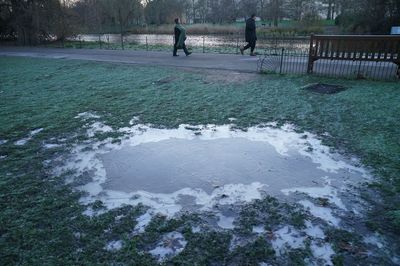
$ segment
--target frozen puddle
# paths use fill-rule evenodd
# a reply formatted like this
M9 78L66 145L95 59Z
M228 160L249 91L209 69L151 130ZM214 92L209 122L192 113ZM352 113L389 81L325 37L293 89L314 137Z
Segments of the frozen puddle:
M156 213L172 217L183 211L202 212L211 212L215 214L216 225L222 230L234 230L235 216L226 216L221 213L220 207L242 204L270 195L302 205L316 219L327 226L339 227L343 216L350 210L356 209L359 203L354 200L354 194L348 193L351 186L367 181L370 177L367 171L357 165L357 159L346 159L337 154L333 154L316 136L310 133L297 133L292 125L288 125L278 128L272 123L249 128L245 131L237 129L232 125L217 126L213 125L195 126L183 125L175 129L159 129L146 125L134 125L126 128L114 129L98 121L98 116L90 116L97 120L87 124L87 135L91 138L97 134L106 134L110 132L125 133L118 144L110 138L100 142L95 140L76 145L63 164L55 169L54 175L67 174L67 181L86 194L80 201L84 204L90 204L100 199L108 209L120 207L125 204L137 205L142 204L150 208L138 218L135 232L141 234ZM296 248L302 247L306 235L319 241L313 243L315 250L315 256L330 264L331 247L322 243L324 235L320 227L308 224L305 232L299 232L287 226L275 232L275 239L272 244L278 255L285 247ZM165 237L150 253L162 260L183 250L186 243L181 235L173 234ZM253 227L253 234L265 234L263 224ZM89 206L86 215L97 215ZM109 249L119 248L119 245L110 245ZM83 115L75 119L85 119ZM177 237L180 241L171 241Z
M72 170L75 174L69 175L68 182L75 184L78 189L87 192L81 203L88 204L100 199L108 208L115 208L125 204L137 205L141 203L151 208L153 214L158 213L171 217L183 210L212 210L214 205L226 205L246 202L261 198L266 194L278 197L293 198L299 195L307 195L307 200L303 199L297 200L318 217L327 219L336 226L340 223L339 218L331 217L331 209L316 205L308 200L324 198L328 206L347 211L347 202L343 195L348 184L355 184L367 180L368 174L365 170L354 165L356 161L349 162L335 154L331 154L328 147L322 145L320 140L309 133L296 133L290 124L278 129L272 125L265 125L249 128L245 131L234 129L230 125L218 126L194 126L182 125L176 129L156 129L144 124L117 130L126 134L119 144L112 144L112 138L99 142L77 145L65 164L56 169L55 174L62 174ZM88 126L87 133L91 138L96 132L105 133L115 131L110 127L96 121Z
M241 137L204 140L199 137L191 140L183 139L171 139L141 144L136 146L126 146L99 156L106 172L107 180L103 187L108 190L128 192L143 190L154 193L172 193L184 188L200 189L209 194L216 188L229 184L243 184L247 185L257 182L267 185L266 190L271 194L280 194L281 189L296 186L315 186L315 182L320 182L320 177L326 175L325 171L318 169L319 165L313 162L309 158L290 150L284 155L277 152L269 142L254 141ZM331 174L330 176L340 178L343 173Z

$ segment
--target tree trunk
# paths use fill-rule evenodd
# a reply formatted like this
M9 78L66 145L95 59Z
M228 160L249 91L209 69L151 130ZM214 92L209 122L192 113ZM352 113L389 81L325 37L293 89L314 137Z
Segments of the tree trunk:
M196 15L195 6L195 0L192 1L193 15L192 13L193 19L192 24L195 24Z
M122 50L124 50L123 32L122 18L121 14L121 10L119 7L118 12L119 16L120 32L120 37Z
M279 4L279 0L274 0L273 3L273 25L276 27L278 27L278 23L280 10L278 9L280 9Z
M329 20L331 20L333 16L332 15L332 0L328 0L328 4L327 17L326 19Z

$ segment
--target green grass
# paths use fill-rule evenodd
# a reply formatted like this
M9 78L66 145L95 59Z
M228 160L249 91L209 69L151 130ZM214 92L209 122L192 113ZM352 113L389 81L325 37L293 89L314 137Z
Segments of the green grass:
M0 139L8 139L7 143L0 146L0 155L8 157L0 160L0 259L3 265L14 264L32 265L55 264L96 264L125 263L147 265L156 263L149 255L141 251L156 239L160 233L179 229L184 233L189 246L197 246L203 249L186 250L171 261L176 263L185 262L221 263L235 258L243 262L253 263L263 257L273 262L274 258L268 245L254 247L250 244L232 252L227 251L230 234L210 232L201 234L186 233L189 218L167 221L161 218L155 220L144 236L131 237L129 233L135 225L135 218L146 210L143 206L116 209L94 218L82 216L83 207L77 202L80 195L64 184L62 177L55 178L48 172L49 167L43 165L43 161L65 151L64 149L46 150L42 148L43 142L53 137L57 138L68 137L66 150L75 143L84 139L83 122L74 118L79 112L94 111L101 115L105 122L115 128L127 126L132 116L139 116L142 122L171 128L183 123L196 124L229 124L228 118L236 117L238 126L245 127L271 121L294 123L301 130L307 130L323 136L326 144L345 153L358 155L364 164L371 167L379 178L374 187L374 194L365 197L373 206L367 225L389 236L399 237L400 147L399 143L400 129L400 87L398 83L325 79L311 76L293 76L261 75L248 82L214 82L209 79L212 73L202 73L158 67L147 67L77 61L0 57L0 133ZM273 225L285 221L295 226L302 226L304 215L294 213L289 207L290 217L282 217L280 210L272 209L274 202L261 202L246 210L261 209L273 217ZM314 94L300 89L304 85L315 82L333 83L349 87L346 91L333 95ZM45 129L25 146L14 146L13 142L26 136L29 131L38 128ZM109 252L103 249L106 242L123 238L125 246L117 252ZM302 260L308 251L297 250L290 253L290 260L295 261ZM160 84L156 81L172 76L177 78L168 83ZM248 219L251 224L254 219L262 221L269 216L260 215ZM343 256L354 256L345 252L338 255L337 261L342 261ZM115 217L122 214L126 217L117 221ZM76 232L82 233L80 237L73 237Z

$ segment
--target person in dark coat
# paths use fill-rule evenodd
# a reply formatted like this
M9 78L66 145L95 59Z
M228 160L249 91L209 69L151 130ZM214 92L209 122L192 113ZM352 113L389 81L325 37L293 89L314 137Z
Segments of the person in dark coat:
M256 26L255 21L256 15L254 14L252 14L250 18L246 20L245 39L245 40L248 44L245 46L240 48L240 51L242 55L245 53L243 52L249 48L251 48L251 52L250 54L251 56L255 56L254 50L255 48L257 39L256 34Z
M174 30L175 40L173 54L173 56L178 56L177 54L177 50L179 49L183 49L186 55L187 56L188 56L192 53L188 51L185 44L186 36L186 30L180 23L180 22L179 18L176 18L175 21L175 26Z

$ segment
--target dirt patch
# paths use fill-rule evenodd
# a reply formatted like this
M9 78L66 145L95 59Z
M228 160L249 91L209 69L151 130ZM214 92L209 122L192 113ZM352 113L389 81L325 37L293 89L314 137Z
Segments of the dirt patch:
M157 80L155 83L155 84L160 85L167 84L172 82L179 79L177 78L179 77L173 76L169 76L171 77L167 77Z
M313 84L305 86L304 89L314 92L322 94L333 94L346 90L346 88L342 86L338 85L325 84L321 83L315 83L317 84Z
M238 84L256 80L261 76L257 73L250 73L233 71L225 70L211 70L207 69L203 70L193 69L185 69L185 71L192 73L200 74L204 76L204 79L202 80L204 84L223 83L227 84L238 83Z

